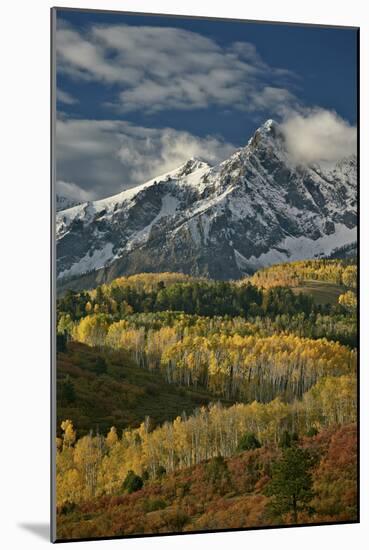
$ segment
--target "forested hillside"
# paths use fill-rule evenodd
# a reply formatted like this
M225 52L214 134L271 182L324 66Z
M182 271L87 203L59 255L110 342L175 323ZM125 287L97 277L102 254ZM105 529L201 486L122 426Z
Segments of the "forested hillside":
M347 259L332 259L304 260L288 263L274 265L256 272L252 277L245 279L246 282L250 282L258 287L267 288L278 286L285 286L294 287L301 286L306 280L323 281L343 286L349 289L356 289L357 285L357 266L356 258L351 258Z
M356 461L355 455L356 389L356 267L349 261L315 260L277 266L255 274L251 280L222 282L171 273L138 275L116 279L112 283L78 293L70 291L58 300L58 386L57 495L60 538L156 532L211 529L215 525L225 527L356 519L355 497ZM306 281L339 285L343 293L324 304L306 291ZM297 506L285 505L297 495L280 495L280 475L286 488L295 467L299 470L304 488ZM346 444L343 461L334 463L334 451Z
M328 428L315 435L313 431L290 445L287 438L278 445L272 443L260 446L257 440L239 448L232 456L224 458L220 455L179 470L166 472L162 466L153 478L148 480L146 470L142 477L130 472L125 475L116 466L122 465L122 443L113 431L100 441L100 450L96 451L97 443L85 439L73 448L73 437L59 453L59 485L63 475L69 490L69 500L58 506L58 535L60 539L68 538L116 536L125 536L134 534L202 531L253 527L286 523L314 523L353 521L357 518L356 456L357 442L355 424L347 424L336 429ZM275 483L286 482L285 467L291 468L291 474L296 475L301 463L306 467L295 484L298 493L296 522L290 494L281 494L273 488L272 479ZM90 483L101 496L90 497L89 488L81 501L79 472L86 472ZM90 447L90 459L86 461L86 450ZM106 483L107 490L101 491L101 483ZM65 472L68 464L73 464L73 469ZM59 486L59 491L66 491L65 486ZM98 467L96 483L93 479Z
M105 351L76 342L70 342L65 350L58 353L57 392L58 413L57 418L58 423L57 432L60 437L62 433L61 422L67 418L72 418L78 429L78 436L87 435L91 430L106 434L113 424L119 432L129 427L138 428L145 416L150 416L152 425L158 425L167 420L172 420L184 412L189 415L198 407L211 403L214 399L214 395L202 388L184 387L169 384L158 370L154 371L140 368L127 350L121 349ZM234 402L221 399L224 404L230 405Z

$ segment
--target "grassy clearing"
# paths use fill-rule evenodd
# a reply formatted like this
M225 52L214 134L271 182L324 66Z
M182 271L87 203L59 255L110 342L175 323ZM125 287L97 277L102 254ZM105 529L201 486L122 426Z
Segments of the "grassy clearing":
M311 295L315 302L322 305L329 304L337 304L339 295L345 292L345 288L343 286L328 282L324 281L310 280L305 280L301 286L295 287L290 288L295 294L302 293Z

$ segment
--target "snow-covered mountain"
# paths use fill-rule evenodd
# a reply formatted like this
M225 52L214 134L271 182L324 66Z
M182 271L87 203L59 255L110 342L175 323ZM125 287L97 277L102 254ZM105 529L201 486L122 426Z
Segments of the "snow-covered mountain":
M92 286L124 274L147 271L176 271L222 279L238 278L261 267L280 262L326 255L339 248L356 242L357 174L356 157L345 158L331 169L314 166L300 166L293 163L288 156L282 131L276 122L269 120L258 129L248 143L223 162L212 167L200 159L192 158L177 169L106 199L82 204L57 213L57 268L59 281L62 285L73 276L75 288Z

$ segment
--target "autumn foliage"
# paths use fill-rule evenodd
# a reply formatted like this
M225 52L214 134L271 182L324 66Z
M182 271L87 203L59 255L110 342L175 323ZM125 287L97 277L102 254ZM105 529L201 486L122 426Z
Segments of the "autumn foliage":
M251 280L232 282L212 281L174 273L133 275L82 293L67 292L58 302L58 383L57 476L58 538L67 539L151 533L184 532L269 525L342 521L356 521L356 497L357 467L356 416L357 411L356 292L356 266L349 260L311 260L269 268L254 275ZM294 293L287 287L300 285L307 280L334 282L345 290L334 304L318 305L308 296Z
M337 260L333 259L321 259L319 260L303 260L282 264L277 264L267 268L262 269L246 280L259 287L266 288L281 286L297 287L307 280L323 281L342 285L348 288L356 289L357 283L357 272L356 259Z
M282 459L282 451L276 445L267 445L258 449L242 452L224 460L214 467L211 459L194 466L170 473L145 482L141 490L129 494L123 491L88 499L78 503L66 503L58 506L58 538L96 537L137 534L215 530L221 528L243 528L267 525L293 523L293 517L288 511L277 517L271 513L269 504L273 498L266 495L268 486L273 474L273 465ZM314 460L311 475L313 480L312 499L306 506L306 510L300 509L298 515L298 523L308 523L356 520L356 479L354 474L356 466L356 425L349 424L341 428L330 428L313 437L304 437L299 442L299 447L305 449ZM338 445L345 449L342 459L337 462L334 458L338 451ZM214 476L213 472L220 476L218 485Z

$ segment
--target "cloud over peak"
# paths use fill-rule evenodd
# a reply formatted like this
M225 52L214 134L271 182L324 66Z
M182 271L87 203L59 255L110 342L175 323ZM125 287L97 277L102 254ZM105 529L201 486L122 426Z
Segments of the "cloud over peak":
M356 153L357 141L357 131L356 126L352 126L335 112L319 108L315 108L301 113L290 113L281 126L286 138L286 145L290 155L294 161L302 164L321 163L335 164L339 160L352 154Z
M233 145L213 136L199 137L184 131L167 128L148 128L117 120L98 120L58 119L56 130L57 164L57 178L62 182L74 182L77 186L72 188L65 183L57 190L61 194L83 196L88 192L88 199L108 196L172 170L193 156L200 157L211 164L223 160L236 149Z

